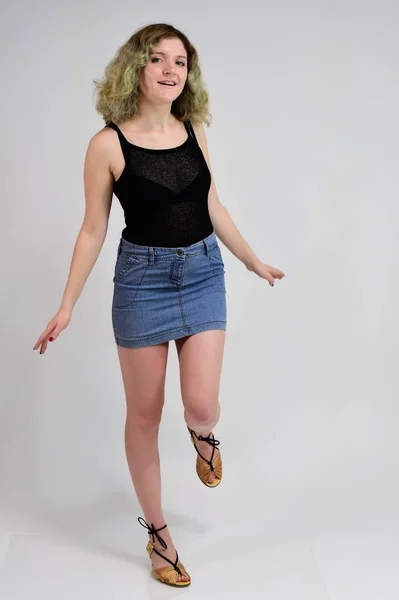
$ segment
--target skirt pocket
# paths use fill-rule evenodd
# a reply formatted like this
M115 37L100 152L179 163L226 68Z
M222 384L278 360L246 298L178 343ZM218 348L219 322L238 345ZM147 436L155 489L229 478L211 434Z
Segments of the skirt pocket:
M219 245L216 245L208 250L207 254L210 265L213 272L218 278L221 284L224 292L226 291L225 282L225 271L224 264L221 252Z
M114 291L112 304L113 308L121 308L129 306L133 301L139 289L148 266L148 258L133 256L135 255L125 256L121 254L118 259L115 267L114 280Z

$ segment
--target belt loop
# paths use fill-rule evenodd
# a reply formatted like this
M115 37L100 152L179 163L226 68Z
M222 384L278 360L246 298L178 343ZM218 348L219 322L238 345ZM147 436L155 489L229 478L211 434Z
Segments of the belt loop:
M205 253L207 256L208 252L208 243L206 239L204 239L203 242L205 249Z
M154 247L149 247L148 250L148 261L150 265L154 263Z

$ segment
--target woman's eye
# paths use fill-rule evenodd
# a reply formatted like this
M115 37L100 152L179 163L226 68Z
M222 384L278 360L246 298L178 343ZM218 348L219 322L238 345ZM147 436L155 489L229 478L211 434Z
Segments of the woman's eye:
M154 62L158 60L161 60L160 57L153 57L151 60L151 62ZM186 66L184 65L186 64L181 61L177 61L178 65L179 63L182 67Z

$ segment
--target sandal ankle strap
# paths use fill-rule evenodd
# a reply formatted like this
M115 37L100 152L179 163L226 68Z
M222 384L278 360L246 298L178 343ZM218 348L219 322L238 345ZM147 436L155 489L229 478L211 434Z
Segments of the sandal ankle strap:
M155 543L155 536L159 542L164 549L167 549L167 545L165 541L163 539L157 532L167 527L167 524L157 529L155 529L154 524L149 525L144 519L143 517L138 517L138 520L140 524L148 530L149 534L151 534L153 543ZM143 522L140 521L141 518Z
M220 445L220 441L215 439L214 435L212 432L207 436L197 435L193 429L188 428L190 433L191 434L195 436L199 441L204 441L215 448L216 447Z

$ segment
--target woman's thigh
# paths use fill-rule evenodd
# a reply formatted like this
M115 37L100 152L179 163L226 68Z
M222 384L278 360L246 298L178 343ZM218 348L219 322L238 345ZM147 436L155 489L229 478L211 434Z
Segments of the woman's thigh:
M204 420L212 417L218 401L226 331L222 330L210 330L175 340L179 361L181 393L185 410L192 412L199 416Z
M164 402L166 371L169 341L161 344L140 348L124 348L117 346L118 353L126 399L128 416L136 416L150 420L160 421Z

